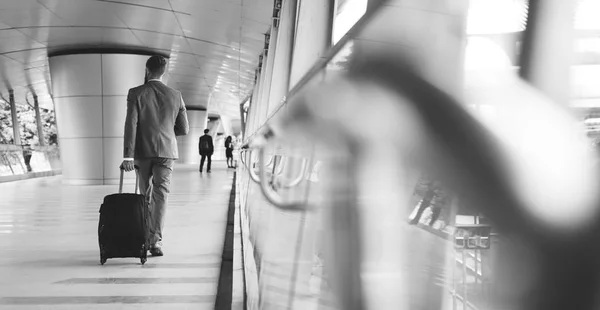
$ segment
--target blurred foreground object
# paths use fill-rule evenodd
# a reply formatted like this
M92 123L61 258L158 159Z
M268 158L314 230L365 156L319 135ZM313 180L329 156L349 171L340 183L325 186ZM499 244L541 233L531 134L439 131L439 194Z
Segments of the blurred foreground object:
M598 175L592 168L594 159L582 130L568 113L512 75L499 76L496 83L483 85L472 91L467 100L496 106L496 117L480 121L461 104L423 79L398 57L365 55L341 78L306 90L290 100L287 114L273 120L263 136L250 142L249 147L260 147L273 139L310 140L333 152L328 167L330 203L326 206L330 221L330 250L327 266L332 276L332 285L342 309L409 309L409 284L404 266L407 241L398 228L408 225L398 205L408 202L419 173L423 172L442 182L460 197L462 204L485 215L501 233L509 239L515 255L503 259L495 273L507 278L498 288L498 297L492 308L529 309L591 309L596 305L595 294L598 288L598 249L594 244L599 236L600 220L597 210ZM428 305L436 309L442 305Z

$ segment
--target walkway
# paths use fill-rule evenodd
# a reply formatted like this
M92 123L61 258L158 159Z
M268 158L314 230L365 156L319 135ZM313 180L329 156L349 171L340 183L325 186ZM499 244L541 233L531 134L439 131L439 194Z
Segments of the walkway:
M200 174L195 166L176 166L165 227L164 257L150 258L144 266L135 258L109 259L105 266L100 266L97 236L98 210L104 196L117 191L117 186L62 186L60 176L20 181L0 184L0 309L213 309L216 295L229 199L233 175L232 169L226 170L224 162L214 162L212 174Z

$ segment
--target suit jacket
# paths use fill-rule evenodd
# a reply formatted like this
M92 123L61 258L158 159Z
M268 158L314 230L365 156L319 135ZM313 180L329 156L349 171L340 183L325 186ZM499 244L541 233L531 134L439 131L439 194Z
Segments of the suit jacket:
M212 155L214 152L214 148L213 141L211 136L207 134L205 134L199 138L199 146L198 144L199 150L199 154L202 155ZM209 142L209 150L205 152L202 152L202 150L200 148L202 141L203 141L206 140Z
M178 158L178 150L176 136L189 134L189 126L185 106L180 92L167 86L159 81L150 81L143 85L130 89L127 98L127 114L125 123L124 144L124 158L147 158Z

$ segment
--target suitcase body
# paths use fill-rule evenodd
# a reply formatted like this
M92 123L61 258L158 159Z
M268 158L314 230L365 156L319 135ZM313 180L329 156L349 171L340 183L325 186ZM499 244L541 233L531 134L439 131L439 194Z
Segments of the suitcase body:
M149 246L148 241L149 237L148 222L149 211L144 195L137 194L138 178L136 173L136 188L135 193L122 193L123 179L123 169L121 169L121 176L120 180L119 193L106 196L101 206L98 229L98 237L100 252L100 259L102 266L110 258L123 258L130 257L139 258L143 266L147 259L147 253Z

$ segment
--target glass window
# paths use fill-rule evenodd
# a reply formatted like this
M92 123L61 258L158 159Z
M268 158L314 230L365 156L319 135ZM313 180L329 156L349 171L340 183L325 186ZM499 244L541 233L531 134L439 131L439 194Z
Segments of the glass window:
M336 9L334 14L333 30L332 39L334 45L348 32L365 13L367 9L368 0L336 0Z
M471 0L469 4L469 10L467 20L467 35L487 34L485 35L519 32L524 31L526 24L528 9L528 1L522 0L498 0L494 1L484 0Z
M600 14L600 3L596 0L579 0L576 5L575 9L574 28L574 57L570 72L571 91L570 106L581 118L593 145L600 146L600 125L598 115L598 111L600 108L600 90L598 87L598 81L600 78L600 39L597 34L600 29L600 20L597 15Z

